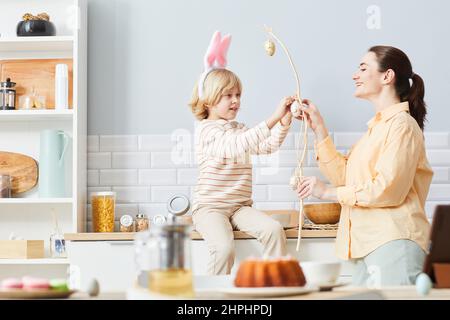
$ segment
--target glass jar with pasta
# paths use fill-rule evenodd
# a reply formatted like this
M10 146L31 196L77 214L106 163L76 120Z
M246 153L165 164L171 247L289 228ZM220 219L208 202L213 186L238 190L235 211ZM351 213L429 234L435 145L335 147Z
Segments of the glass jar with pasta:
M92 215L93 229L94 232L114 232L115 212L115 200L116 196L115 192L95 192L91 194Z

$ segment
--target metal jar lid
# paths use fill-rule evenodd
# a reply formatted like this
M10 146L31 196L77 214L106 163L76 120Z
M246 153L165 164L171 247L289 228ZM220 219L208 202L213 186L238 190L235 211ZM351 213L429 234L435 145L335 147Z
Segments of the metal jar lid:
M147 216L144 214L140 213L136 215L136 219L147 219Z
M167 208L168 212L176 216L179 216L184 214L188 212L190 208L190 202L188 198L184 195L178 194L180 195L176 195L169 199L169 200L167 204Z
M125 227L130 227L133 223L133 218L129 215L123 215L120 219L120 224Z

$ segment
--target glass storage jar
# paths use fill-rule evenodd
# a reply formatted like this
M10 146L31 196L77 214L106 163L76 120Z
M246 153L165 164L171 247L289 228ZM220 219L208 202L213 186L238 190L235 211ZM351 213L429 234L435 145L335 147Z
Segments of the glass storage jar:
M93 227L93 232L114 232L115 210L115 200L116 196L115 192L95 192L91 194L92 215Z
M144 214L137 214L136 217L135 222L136 220L136 232L139 232L144 231L149 229L149 221L148 217Z
M123 215L120 219L120 232L134 232L135 230L135 224L133 219L132 216L128 215Z

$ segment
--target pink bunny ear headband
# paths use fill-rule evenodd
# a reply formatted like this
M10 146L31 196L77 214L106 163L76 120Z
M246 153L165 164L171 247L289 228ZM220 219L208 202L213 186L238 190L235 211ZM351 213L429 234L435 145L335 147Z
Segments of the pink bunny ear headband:
M208 74L212 71L216 69L225 69L227 65L226 55L231 41L231 35L229 34L222 38L220 31L216 31L213 35L211 39L210 43L204 58L204 71L200 77L198 84L198 92L199 98L203 98L203 90L204 82Z

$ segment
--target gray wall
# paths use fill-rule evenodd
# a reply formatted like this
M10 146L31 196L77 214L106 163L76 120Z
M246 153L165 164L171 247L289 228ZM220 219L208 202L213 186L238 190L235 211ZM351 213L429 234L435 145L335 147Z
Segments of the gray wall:
M302 96L313 99L318 105L331 131L365 131L367 122L373 115L373 109L368 102L358 100L353 97L353 83L351 76L368 47L377 44L385 44L399 47L409 55L415 71L424 78L426 89L426 100L429 106L427 131L448 131L450 114L448 103L448 93L450 89L450 18L450 2L443 0L414 1L360 0L335 1L331 0L300 1L280 0L240 1L234 0L89 0L89 27L88 126L89 134L150 134L169 133L180 128L192 130L195 121L187 106L194 84L202 70L202 59L212 33L216 30L232 34L233 38L229 53L229 68L239 75L244 85L242 109L237 119L252 125L268 117L281 97L295 93L295 82L286 58L280 49L275 57L268 58L262 46L266 38L262 25L269 24L289 48L300 73L302 84ZM380 7L380 29L367 28L367 20L373 17L366 9L373 4Z

